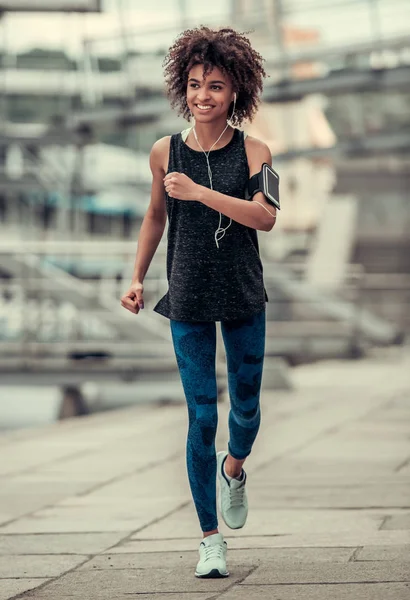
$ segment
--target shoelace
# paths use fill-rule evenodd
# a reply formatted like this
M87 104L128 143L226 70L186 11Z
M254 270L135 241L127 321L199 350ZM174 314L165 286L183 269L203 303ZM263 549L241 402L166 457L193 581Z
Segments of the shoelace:
M223 554L223 547L220 543L216 545L212 546L205 546L205 562L210 559L215 558L222 558Z
M245 488L244 484L243 486L242 486L238 488L230 488L230 506L238 506L243 504L243 500Z

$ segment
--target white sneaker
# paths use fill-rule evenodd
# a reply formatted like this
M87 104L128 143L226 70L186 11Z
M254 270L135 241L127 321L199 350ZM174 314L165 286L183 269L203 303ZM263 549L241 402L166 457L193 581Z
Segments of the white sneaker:
M204 538L199 547L200 560L197 565L195 573L196 577L205 578L214 578L227 577L229 574L226 567L226 563L227 543L225 542L221 533L217 533Z
M224 470L224 462L229 452L222 451L217 453L217 471L219 483L219 507L222 518L228 527L232 529L238 529L243 527L246 522L248 511L248 504L246 490L246 473L242 469L242 476L241 480L227 477Z

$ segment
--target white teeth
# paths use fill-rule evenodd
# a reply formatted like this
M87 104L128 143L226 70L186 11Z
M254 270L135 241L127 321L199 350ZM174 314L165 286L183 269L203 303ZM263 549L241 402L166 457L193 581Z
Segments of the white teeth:
M198 108L206 110L204 109L210 109L213 107L209 106L198 105L200 104L196 105L198 106Z

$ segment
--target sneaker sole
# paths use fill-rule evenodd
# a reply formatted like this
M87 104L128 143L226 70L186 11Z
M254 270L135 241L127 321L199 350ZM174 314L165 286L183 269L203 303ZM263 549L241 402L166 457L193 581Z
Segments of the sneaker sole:
M206 578L204 579L211 578L221 578L228 577L230 572L222 573L217 569L212 569L209 573L205 574L199 574L195 571L195 576L199 578Z

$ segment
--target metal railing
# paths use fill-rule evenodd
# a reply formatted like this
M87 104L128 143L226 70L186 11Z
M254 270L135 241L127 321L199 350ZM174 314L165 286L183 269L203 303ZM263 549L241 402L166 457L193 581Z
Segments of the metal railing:
M246 9L242 17L233 9L228 21L238 28L254 29L250 36L265 57L270 87L287 79L323 78L334 70L349 69L362 71L409 64L409 50L408 23L410 19L410 4L405 0L383 0L376 2L365 0L341 0L334 2L313 2L309 5L292 2L277 2L275 20L281 25L275 27L267 8L263 10ZM98 67L98 57L105 49L115 56L124 73L121 93L133 101L136 88L147 88L162 92L163 80L161 64L167 48L181 31L180 23L176 23L167 27L153 27L130 31L125 28L114 35L84 40L84 65L89 83L88 91L95 90L87 99L95 105L102 104L104 99L104 77ZM288 42L284 33L291 30L312 32L312 39L297 41L297 37ZM227 15L209 19L207 25L219 26L225 22ZM308 65L310 74L304 69L302 75L297 69ZM198 26L196 21L189 21L186 26Z
M136 317L120 306L120 297L127 289L136 248L134 242L72 242L0 241L0 268L10 276L0 280L0 371L28 369L63 371L88 368L105 369L121 372L125 369L155 370L175 367L168 322L152 312L152 307L167 290L164 255L158 252L144 282L145 309ZM344 356L359 352L361 347L374 343L393 343L397 328L369 314L362 301L366 278L359 266L351 266L342 294L331 295L312 288L304 282L302 265L296 266L293 270L282 266L265 264L264 277L269 300L267 307L267 356L314 357ZM109 275L100 270L98 277L87 280L77 278L51 263L49 259L68 258L80 260L117 261L117 269L111 267ZM410 288L410 279L402 279L399 288L407 301Z

